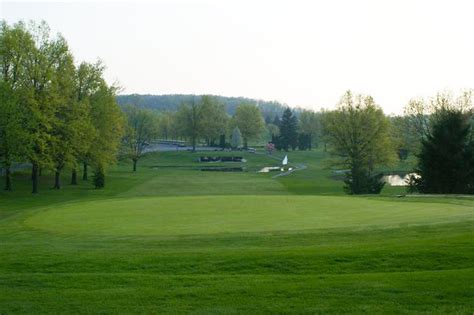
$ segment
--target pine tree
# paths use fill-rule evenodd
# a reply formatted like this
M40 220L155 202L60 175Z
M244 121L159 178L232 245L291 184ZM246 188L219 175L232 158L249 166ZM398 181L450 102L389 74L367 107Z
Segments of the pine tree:
M433 122L430 128L430 132L422 142L421 152L418 156L418 166L415 172L421 177L412 177L412 188L423 193L441 193L445 194L460 193L474 193L474 140L471 136L471 126L472 112L463 113L460 109L455 109L441 108L432 117Z
M282 148L286 151L290 149L295 150L298 142L297 123L298 125L297 117L293 113L289 107L284 112L281 119L280 126L280 144Z

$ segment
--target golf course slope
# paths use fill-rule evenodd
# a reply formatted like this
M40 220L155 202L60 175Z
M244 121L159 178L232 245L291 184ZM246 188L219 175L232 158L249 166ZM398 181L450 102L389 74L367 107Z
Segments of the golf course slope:
M380 196L347 196L342 189L343 182L334 178L331 170L324 167L325 151L290 152L292 162L306 164L307 169L277 178L256 172L264 166L273 166L280 161L266 156L244 153L246 171L235 173L201 171L197 156L188 152L149 153L142 159L137 172L132 173L128 162L121 163L108 173L105 190L92 189L89 181L80 181L77 186L67 185L60 191L50 189L54 175L46 172L41 177L41 194L31 197L29 173L15 174L15 192L0 192L0 314L242 314L308 313L320 314L474 314L474 199L468 196L410 196L398 198L406 192L404 187L385 187ZM209 151L208 155L227 154Z

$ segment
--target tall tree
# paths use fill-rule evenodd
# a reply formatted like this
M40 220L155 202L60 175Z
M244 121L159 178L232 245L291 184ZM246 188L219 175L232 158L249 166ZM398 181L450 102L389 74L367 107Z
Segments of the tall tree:
M103 188L105 185L105 174L108 166L115 163L119 149L124 130L124 119L123 114L115 99L117 89L114 87L110 87L103 83L99 88L97 92L92 95L90 100L91 108L91 117L92 123L96 132L96 136L91 143L89 151L90 162L94 168L94 184L96 188Z
M35 47L29 47L27 56L26 65L27 80L25 80L28 91L28 97L25 98L24 104L30 115L26 123L26 129L29 135L30 144L28 150L28 157L32 165L32 193L38 193L39 169L49 167L53 164L51 151L53 144L52 129L54 125L58 108L58 90L55 86L55 72L64 55L68 51L64 49L64 41L60 36L56 39L51 39L48 26L44 22L41 24L33 24L30 32L35 42Z
M140 109L135 106L126 106L124 109L127 124L125 128L125 133L123 141L124 143L126 155L133 161L133 171L137 171L137 163L144 153L147 146L153 141L157 139L159 133L158 124L158 118L155 113L145 109Z
M216 97L205 95L201 97L202 115L203 122L202 123L202 135L206 140L208 145L213 145L216 140L222 135L225 134L228 118L224 105L218 102Z
M325 126L331 146L331 153L338 158L338 162L344 167L349 169L346 180L346 191L351 194L379 193L384 186L380 181L381 175L373 176L374 169L378 165L385 165L391 163L396 155L391 140L389 130L389 122L380 107L376 105L372 97L359 95L355 96L348 90L341 100L337 109L331 112L325 113Z
M28 140L28 135L25 131L24 124L28 116L24 108L21 104L24 97L27 94L24 88L26 77L25 64L28 51L34 48L34 43L32 37L27 31L22 23L10 26L3 20L0 24L0 166L4 168L5 172L5 190L12 190L11 168L14 161L21 160L26 152Z
M12 191L12 184L11 169L13 162L22 159L25 150L24 146L20 145L27 138L27 134L24 132L23 123L25 115L17 100L17 96L10 86L4 82L0 82L0 165L5 171L5 184L4 189L8 191Z
M193 98L189 103L183 103L179 108L176 117L177 125L180 131L181 135L191 140L192 146L192 151L195 152L196 150L196 144L198 140L202 135L203 131L203 123L204 121L203 116L202 103L198 102Z
M80 122L82 118L81 113L78 109L75 93L75 67L73 63L73 58L64 39L61 38L58 44L58 59L53 72L51 89L54 96L50 101L56 103L55 107L56 109L55 115L52 121L51 136L51 147L50 151L52 164L55 174L55 179L53 188L58 189L62 188L60 180L62 171L66 165L71 165L74 161L74 155L76 147L76 143L81 140L81 133Z
M451 106L442 106L432 113L430 131L422 141L421 151L418 157L418 165L415 171L418 176L413 176L411 180L412 188L423 193L442 193L446 194L457 193L470 194L474 193L474 140L472 137L472 121L474 113L472 109L465 111L461 108L454 108Z
M293 113L290 108L286 108L282 116L280 124L280 144L282 148L286 151L290 148L295 149L297 145L298 138L297 127L298 122L296 117Z
M240 104L237 108L235 113L231 121L231 127L238 127L242 135L243 141L244 149L248 149L248 141L257 138L264 129L264 123L261 112L256 105L250 104Z
M173 137L174 130L174 116L172 112L165 112L160 114L158 118L158 127L159 137L166 140Z
M103 72L105 68L102 63L99 61L94 64L83 62L76 68L76 77L75 81L76 85L76 95L77 101L76 110L80 112L80 117L81 117L79 129L82 136L75 146L74 155L74 160L72 164L71 184L77 184L77 168L79 163L83 163L83 169L82 180L88 180L88 164L91 160L90 153L90 149L93 140L97 135L97 131L92 123L91 112L91 97L96 93L104 86L105 82L103 78Z
M300 143L298 140L298 145L311 150L314 143L317 147L321 131L321 124L320 119L321 115L312 111L308 110L303 110L299 115L299 119L298 130L300 135L302 135L302 140L304 140L304 143Z

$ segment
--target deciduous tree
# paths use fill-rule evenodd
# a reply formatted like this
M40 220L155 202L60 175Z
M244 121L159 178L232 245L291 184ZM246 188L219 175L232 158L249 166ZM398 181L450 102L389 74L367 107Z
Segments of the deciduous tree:
M264 123L261 112L256 105L250 104L240 104L237 108L235 113L231 121L231 127L238 127L242 135L243 141L243 145L245 149L248 147L248 141L257 138L264 129Z
M390 137L388 120L380 107L376 105L372 97L359 95L355 96L348 90L341 100L337 109L331 112L325 113L325 126L331 146L331 153L338 158L338 162L344 167L349 169L346 180L346 191L351 194L379 193L383 186L380 180L381 175L373 177L373 173L377 165L388 164L394 160L395 152Z
M158 117L154 112L144 109L140 109L135 106L126 106L124 109L125 116L127 123L125 127L125 133L123 141L125 149L125 154L133 161L133 171L137 171L137 163L144 153L147 146L153 141L157 139L159 133L158 124Z

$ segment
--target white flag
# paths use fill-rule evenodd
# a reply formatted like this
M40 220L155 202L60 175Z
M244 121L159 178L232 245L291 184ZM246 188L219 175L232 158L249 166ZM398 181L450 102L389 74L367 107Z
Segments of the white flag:
M282 162L282 165L287 165L288 163L288 158L286 154Z

